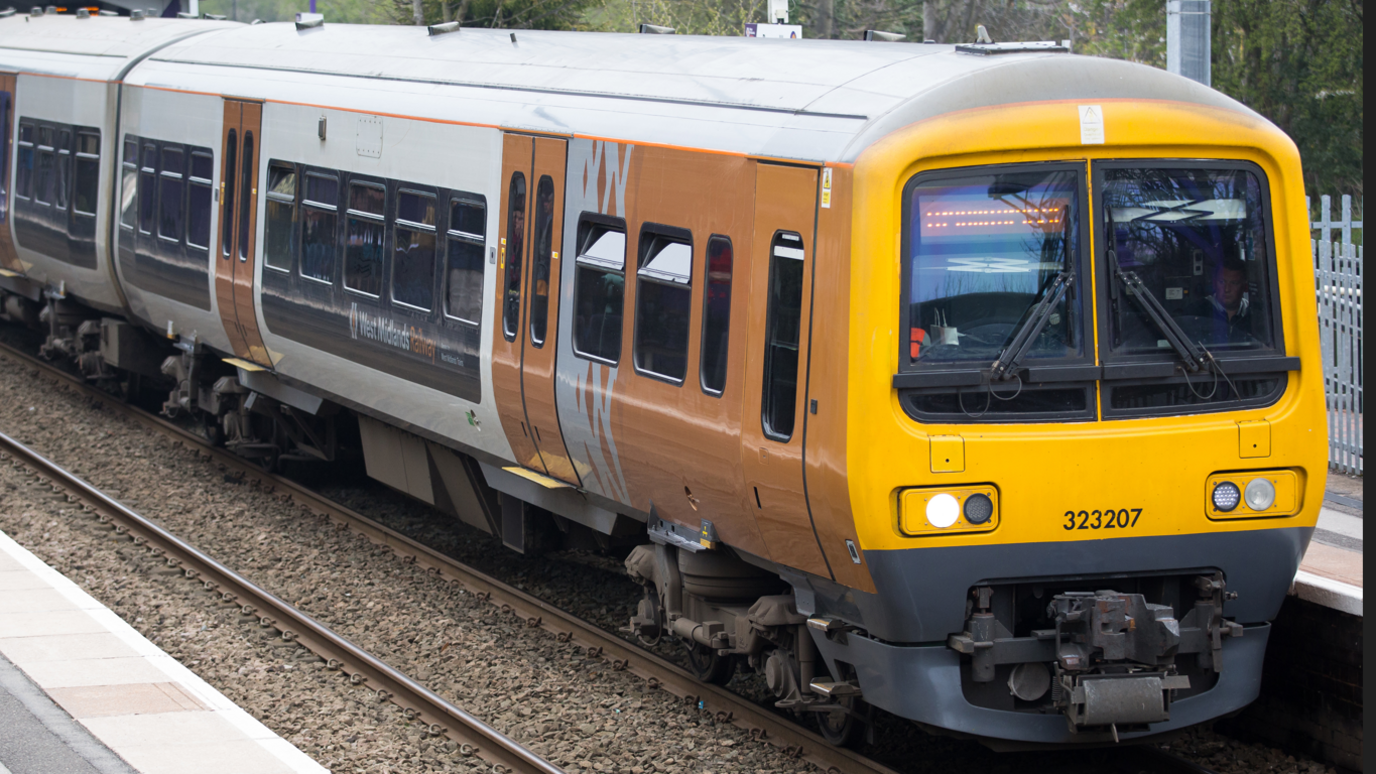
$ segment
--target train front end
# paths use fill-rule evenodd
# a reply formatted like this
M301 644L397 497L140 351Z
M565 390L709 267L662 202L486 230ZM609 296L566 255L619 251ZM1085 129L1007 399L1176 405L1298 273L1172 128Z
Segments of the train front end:
M1290 140L1267 121L1213 92L1147 68L1119 65L1112 75L1147 79L1148 85L1106 86L1112 77L1084 78L1083 95L943 111L890 133L856 159L853 225L847 475L856 528L876 593L818 602L819 649L833 675L851 675L867 702L936 730L972 735L1004 745L1101 743L1139 739L1220 717L1257 698L1268 633L1315 527L1326 475L1327 437L1307 217L1298 153Z

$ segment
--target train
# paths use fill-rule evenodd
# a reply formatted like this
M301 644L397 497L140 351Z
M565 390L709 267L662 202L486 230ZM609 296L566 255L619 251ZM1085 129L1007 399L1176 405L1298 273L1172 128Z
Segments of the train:
M1324 393L1300 158L1294 142L1261 115L1209 87L1145 65L1076 55L1054 41L950 44L333 24L322 19L259 24L34 11L0 17L0 314L41 332L45 356L71 359L88 379L120 391L165 391L164 413L200 423L210 439L268 467L362 456L367 475L527 554L574 543L618 551L644 593L627 626L645 644L679 641L699 679L722 683L741 669L761 674L776 703L838 745L862 743L878 710L912 722L904 728L979 740L997 749L1136 743L1238 712L1258 696L1268 635L1315 527L1328 467Z

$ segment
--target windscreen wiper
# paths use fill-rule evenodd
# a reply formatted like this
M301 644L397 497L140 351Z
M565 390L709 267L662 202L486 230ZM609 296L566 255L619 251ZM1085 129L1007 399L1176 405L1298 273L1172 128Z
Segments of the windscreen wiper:
M1116 251L1116 235L1110 209L1107 217L1109 229L1107 255L1110 268L1116 279L1112 294L1116 301L1117 293L1117 283L1121 282L1128 293L1182 358L1184 366L1191 372L1197 372L1204 368L1211 359L1209 353L1186 333L1150 291L1136 273L1122 269L1118 262Z
M1012 339L991 367L991 380L1009 380L1016 374L1016 368L1027 353L1061 300L1072 286L1074 278L1070 272L1063 270L1056 275L1027 319L1019 328Z

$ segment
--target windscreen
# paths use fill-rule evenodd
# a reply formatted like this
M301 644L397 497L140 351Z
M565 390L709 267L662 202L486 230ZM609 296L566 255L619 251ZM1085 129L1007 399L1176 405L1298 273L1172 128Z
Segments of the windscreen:
M1082 168L1050 167L1031 171L987 172L919 181L908 192L909 302L908 358L916 364L996 361L1059 274L1074 271L1078 244ZM1059 301L1027 352L1027 359L1072 357L1080 354L1080 293L1071 293Z
M1103 169L1103 206L1109 245L1121 271L1134 273L1190 339L1216 353L1272 348L1272 257L1269 251L1260 182L1255 174L1244 169L1194 168L1113 168ZM1110 301L1109 330L1112 351L1119 354L1141 354L1172 349L1166 336L1137 303L1119 291Z

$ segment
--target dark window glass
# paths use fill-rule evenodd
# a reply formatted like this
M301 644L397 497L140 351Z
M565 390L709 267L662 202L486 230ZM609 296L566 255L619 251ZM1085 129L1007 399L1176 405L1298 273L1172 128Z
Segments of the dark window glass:
M546 175L541 177L538 183L534 215L534 252L532 256L532 290L530 314L530 326L532 342L538 347L542 345L546 336L550 286L555 192L552 178Z
M242 178L239 195L242 201L238 205L239 215L238 256L241 261L246 260L249 248L251 215L254 206L253 183L255 167L254 156L254 137L252 132L245 131L243 143Z
M1235 407L1237 403L1263 405L1276 401L1286 382L1286 374L1268 374L1258 377L1233 376L1226 380L1207 374L1190 377L1190 381L1177 377L1149 382L1124 384L1105 382L1106 403L1118 415L1178 413L1185 409L1207 410L1210 404L1228 403ZM1223 405L1214 410L1223 410Z
M192 177L189 184L187 226L187 241L189 245L208 250L213 193L212 182L210 177L213 166L212 156L208 151L192 152L190 169Z
M503 334L509 340L515 339L520 317L520 297L526 228L525 220L526 210L526 182L522 172L514 172L509 186L507 243L505 253L505 286L503 296Z
M941 177L914 184L908 190L907 237L910 259L908 329L901 351L905 361L926 364L961 362L986 367L1001 356L1038 302L1062 272L1074 272L1078 245L1078 198L1083 169L1055 168L1031 171L972 171L958 178ZM1064 295L1027 351L1025 360L1072 357L1082 353L1080 293Z
M724 389L727 371L733 261L732 243L726 236L712 236L707 246L706 280L704 300L702 353L700 366L702 387L706 392L720 394Z
M138 148L137 141L132 139L125 139L122 167L120 198L120 222L123 227L131 229L135 226L138 179L137 163L138 159Z
M300 271L303 276L329 283L333 283L333 274L337 245L337 211L339 184L337 177L308 172L306 177L305 200L303 207L302 261Z
M70 194L72 165L71 150L71 132L66 129L56 133L57 138L56 153L56 171L54 183L54 204L58 209L66 210L70 201Z
M0 92L0 221L4 221L9 207L9 170L8 166L9 158L11 116L11 92Z
M686 374L691 301L692 246L688 240L642 230L637 283L634 359L638 369L675 381L682 381Z
M48 126L40 126L38 132L38 144L41 146L45 146L52 147L54 144L52 127Z
M35 199L38 203L50 205L53 200L55 187L54 183L56 162L54 151L40 147L38 153L38 166L37 164Z
M271 162L268 170L269 176L267 191L264 258L266 266L290 272L292 259L296 252L296 202L297 172L293 165Z
M794 428L798 381L800 329L805 254L803 242L797 234L782 232L775 236L771 245L768 308L766 321L762 413L762 423L765 434L777 441L790 440Z
M624 274L626 242L623 222L612 224L584 221L579 226L578 243L580 247L575 270L573 342L574 349L579 355L616 364L621 354L625 281Z
M349 193L350 205L346 221L347 227L347 238L345 256L344 285L348 289L375 296L381 296L383 255L385 240L385 222L382 216L385 211L385 189L377 186L351 182Z
M88 132L82 132L77 134L77 153L75 161L75 172L73 209L79 214L94 216L96 212L99 192L99 136Z
M394 301L428 311L433 308L433 294L435 271L435 256L437 235L434 226L436 215L436 198L432 195L402 190L398 192L397 221L394 232L394 249L392 294Z
M156 153L153 145L144 145L143 164L139 171L138 195L139 207L139 229L141 233L149 234L153 232L156 213Z
M32 197L32 181L35 162L35 151L32 143L33 133L32 125L21 123L17 153L16 184L16 196L27 199Z
M184 185L181 173L183 168L184 154L182 149L164 146L161 155L162 164L158 178L159 188L159 206L158 229L159 236L167 240L181 241L182 235L184 212L183 189Z
M1109 241L1109 256L1122 271L1136 276L1191 340L1217 354L1272 348L1272 277L1274 259L1270 251L1260 182L1254 173L1240 169L1110 167L1103 170L1103 209ZM1109 346L1114 354L1128 355L1161 352L1175 358L1166 336L1115 278L1109 300Z
M446 314L471 323L480 324L485 270L483 236L485 229L485 201L475 196L471 199L467 198L451 200L449 230L447 235Z
M237 134L235 129L230 129L228 135L223 179L221 227L223 256L227 258L231 256L233 241L233 229L234 201L236 189L235 182L238 176L237 151Z
M904 396L905 404L915 417L928 421L964 422L995 419L999 421L1044 419L1049 415L1082 414L1090 409L1093 396L1092 389L1084 387L1046 387L1023 385L1021 389L1014 387L983 386L952 389L935 389L909 393Z

